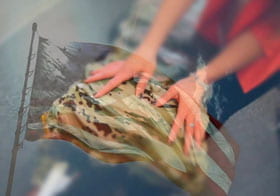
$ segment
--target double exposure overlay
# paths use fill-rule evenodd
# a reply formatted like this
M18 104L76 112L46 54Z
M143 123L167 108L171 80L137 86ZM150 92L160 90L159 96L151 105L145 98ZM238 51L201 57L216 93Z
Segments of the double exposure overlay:
M113 0L58 1L34 0L24 3L17 0L13 3L4 0L0 22L1 28L0 33L0 120L1 124L0 157L0 195L12 196L109 195L117 196L144 195L158 196L185 195L201 196L244 195L279 195L280 171L279 129L280 121L280 82L280 4L278 0Z

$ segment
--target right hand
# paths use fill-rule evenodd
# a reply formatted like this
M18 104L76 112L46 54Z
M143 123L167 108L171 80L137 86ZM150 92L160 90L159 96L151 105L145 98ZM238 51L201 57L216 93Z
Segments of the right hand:
M179 132L181 128L184 128L184 151L187 156L191 150L193 138L200 148L201 146L206 134L206 130L209 122L209 118L206 114L206 108L203 102L203 98L207 89L204 85L207 85L202 77L197 79L198 75L196 76L192 75L180 80L171 86L168 90L162 97L157 100L156 106L161 106L167 103L169 100L174 99L178 102L177 114L174 120L173 125L169 134L168 142L170 143L175 141ZM205 75L204 71L199 71Z
M101 90L95 94L96 98L100 97L106 94L110 91L118 86L123 82L132 78L133 77L139 77L138 83L136 87L136 93L135 91L136 96L140 95L145 89L156 68L156 55L152 55L152 54L146 51L140 51L136 50L133 54L123 61L118 61L112 62L97 70L92 71L91 74L84 82L89 83L105 79L112 78Z

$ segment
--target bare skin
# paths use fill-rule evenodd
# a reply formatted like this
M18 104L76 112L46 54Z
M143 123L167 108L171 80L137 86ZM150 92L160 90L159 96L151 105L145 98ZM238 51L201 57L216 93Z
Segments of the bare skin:
M194 139L199 146L205 137L205 131L207 123L204 118L206 111L205 107L202 102L202 98L206 90L202 84L211 84L220 79L245 67L250 63L263 55L263 51L260 45L252 33L249 31L242 33L229 43L225 47L220 54L210 61L206 67L197 70L196 77L190 76L179 81L172 86L157 102L156 106L161 106L172 99L178 100L178 111L169 136L169 142L174 141L180 128L184 126L185 132L185 143L184 150L187 155L191 147L191 140ZM101 69L93 72L91 76L84 81L87 82L93 82L104 79L113 78L95 95L97 98L104 95L116 87L122 82L136 76L140 76L140 80L137 85L135 94L138 95L143 92L149 80L152 76L156 67L156 56L160 47L165 40L168 34L181 17L191 6L194 0L184 0L180 1L168 0L164 0L156 16L150 29L142 43L128 59L121 61L111 63L105 66Z

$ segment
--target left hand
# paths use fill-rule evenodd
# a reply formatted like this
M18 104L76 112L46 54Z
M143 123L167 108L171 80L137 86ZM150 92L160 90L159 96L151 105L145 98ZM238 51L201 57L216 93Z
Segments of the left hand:
M126 59L122 61L116 61L112 62L97 70L92 71L90 76L84 82L89 83L110 78L109 82L98 92L94 96L98 98L106 94L110 91L118 86L123 82L137 76L140 78L137 84L135 92L136 96L140 95L145 89L156 68L156 55L148 50L138 49Z
M190 76L186 78L179 81L170 87L166 93L162 97L157 100L156 106L161 106L168 102L171 98L177 100L178 104L177 114L172 127L171 131L169 135L169 142L173 142L176 138L178 133L183 126L185 128L184 139L184 150L187 155L189 154L191 148L193 137L196 142L200 147L205 137L205 131L207 127L208 121L208 117L202 100L206 90L204 86L193 76Z

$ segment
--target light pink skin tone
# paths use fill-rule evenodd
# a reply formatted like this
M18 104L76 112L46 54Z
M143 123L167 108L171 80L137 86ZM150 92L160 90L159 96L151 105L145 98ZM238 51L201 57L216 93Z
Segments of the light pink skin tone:
M156 105L161 106L172 99L178 100L178 111L169 136L169 143L175 140L180 129L184 126L185 132L185 140L184 149L187 156L191 148L192 138L200 145L205 137L205 131L206 125L202 121L201 117L206 111L202 103L202 98L205 90L201 83L210 84L222 78L243 68L255 60L263 55L263 51L259 43L251 32L247 31L242 33L226 46L221 53L208 63L206 67L202 68L196 72L199 82L192 76L183 79L172 85L168 91L157 101ZM152 76L156 67L156 56L159 49L170 31L180 18L191 5L193 0L176 1L170 0L165 0L154 20L152 25L143 42L129 58L123 61L112 62L100 69L93 72L91 76L84 81L88 83L109 78L113 78L95 95L96 98L103 96L123 82L136 76L140 76L140 80L136 88L136 95L141 94L144 90L148 81Z
M138 83L136 87L136 92L135 92L137 96L141 94L144 90L149 80L152 76L156 68L156 64L155 55L149 58L148 56L144 57L144 52L142 56L135 53L127 59L123 61L118 61L110 63L106 65L100 69L91 72L91 76L84 81L88 83L109 78L113 78L94 96L97 98L101 97L122 83L122 82L132 78L133 77L139 77Z
M202 103L202 99L205 90L204 87L197 83L196 79L191 76L186 78L179 81L170 87L166 93L162 97L157 100L156 106L162 106L170 100L173 99L177 100L178 103L177 114L170 132L169 137L169 143L174 142L181 128L184 127L186 131L184 133L184 150L187 155L192 145L192 137L197 143L199 147L205 136L205 130L206 128L205 123L202 122L202 115L207 113Z

